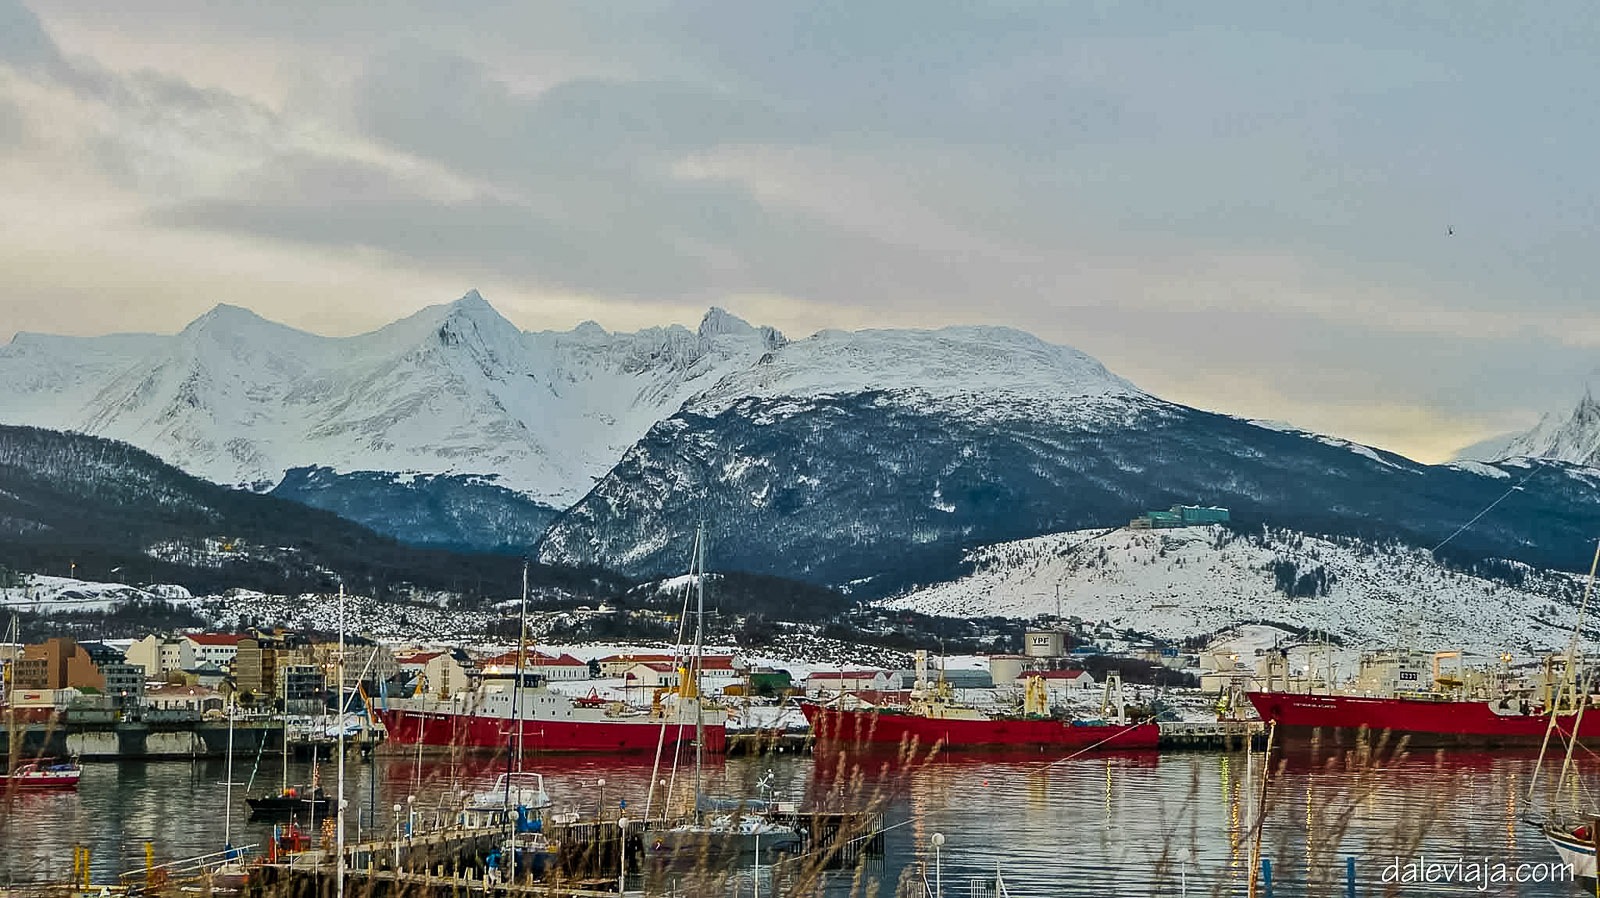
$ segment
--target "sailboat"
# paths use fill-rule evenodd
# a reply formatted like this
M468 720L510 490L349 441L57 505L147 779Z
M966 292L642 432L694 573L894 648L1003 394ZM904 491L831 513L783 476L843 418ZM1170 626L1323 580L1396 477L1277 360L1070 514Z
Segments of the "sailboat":
M53 761L41 758L27 761L20 760L20 742L16 729L14 667L6 670L4 700L8 742L12 755L11 761L16 765L0 776L0 794L15 789L75 789L81 777L81 768L74 759L63 762ZM12 613L7 640L14 645L19 643L19 620L17 614Z
M703 524L696 532L689 573L696 600L694 641L686 664L680 668L679 698L693 700L696 723L694 770L695 809L692 821L659 832L644 845L648 853L658 856L706 859L750 854L792 852L801 845L804 836L793 827L769 818L771 806L764 795L759 800L719 800L706 798L701 789L704 746L704 722L701 686L704 640L705 595L705 533ZM760 784L763 793L770 788L770 773Z
M1560 688L1551 697L1548 726L1538 762L1530 779L1528 798L1530 805L1534 800L1538 778L1552 735L1565 736L1567 743L1560 775L1557 781L1556 795L1566 793L1568 784L1577 775L1573 762L1585 713L1594 702L1593 687L1597 670L1592 666L1583 669L1578 650L1584 621L1594 589L1596 573L1600 566L1600 544L1598 544L1563 666ZM1600 850L1600 810L1591 809L1587 815L1578 816L1575 807L1564 816L1557 807L1540 825L1541 831L1563 861L1580 877L1595 878L1597 871L1597 854ZM1558 719L1561 715L1571 718L1570 726L1563 726Z
M230 695L227 709L228 731L224 816L224 845L221 863L210 871L211 889L233 891L243 889L248 879L249 871L245 861L244 852L233 845L231 828L232 814L232 794L234 783L234 735L237 707L234 696Z
M332 802L320 787L309 790L307 795L302 795L299 787L290 785L288 781L289 753L289 726L287 713L284 714L281 741L281 779L279 792L245 799L253 817L267 819L291 817L310 806L311 814L326 818L332 808Z
M513 689L513 712L506 772L500 775L492 789L478 793L469 800L462 814L463 823L505 827L506 834L494 860L494 868L506 870L510 881L541 876L553 861L556 848L543 831L544 815L553 803L545 789L543 775L523 770L526 732L523 726L521 690L526 686L528 566L525 560L523 572L519 641Z

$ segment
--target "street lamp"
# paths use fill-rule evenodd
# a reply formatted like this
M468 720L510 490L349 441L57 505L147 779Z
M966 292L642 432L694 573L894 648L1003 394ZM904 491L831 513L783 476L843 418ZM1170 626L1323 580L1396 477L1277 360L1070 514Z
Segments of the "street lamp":
M619 835L619 886L618 893L620 897L625 893L627 843L626 831L630 821L626 816L621 816L618 821Z
M394 856L393 869L397 874L400 869L400 850L401 828L400 822L401 818L402 804L396 803L392 806L394 825L394 835L393 850Z
M935 853L935 873L936 877L935 892L935 898L943 898L942 883L942 870L941 849L945 842L945 838L942 833L936 832L929 838Z
M604 790L606 785L605 777L600 777L597 782L599 793L599 803L597 817L603 821L606 807Z

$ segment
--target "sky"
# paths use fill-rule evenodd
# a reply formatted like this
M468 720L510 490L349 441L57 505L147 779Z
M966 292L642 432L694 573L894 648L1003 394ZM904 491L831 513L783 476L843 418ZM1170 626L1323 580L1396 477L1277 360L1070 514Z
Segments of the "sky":
M823 329L1001 323L1080 349L1162 398L1242 416L1280 420L1431 460L1574 403L1600 364L1600 295L1597 291L1600 20L1585 3L1273 4L833 2L385 3L220 4L171 0L0 0L0 342L19 332L175 331L221 301L321 334L359 333L476 288L521 328L567 328L591 319L615 331L697 319L713 304L798 337Z

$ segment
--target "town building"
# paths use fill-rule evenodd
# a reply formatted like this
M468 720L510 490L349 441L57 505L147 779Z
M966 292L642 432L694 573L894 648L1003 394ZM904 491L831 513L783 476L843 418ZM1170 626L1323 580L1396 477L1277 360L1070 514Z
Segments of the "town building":
M675 656L668 654L645 654L625 653L605 657L598 659L597 663L600 669L600 675L607 678L622 677L635 665L641 663L659 663L672 664L675 660Z
M521 666L524 673L539 675L552 682L581 680L590 678L589 664L565 652L557 657L531 649L523 656ZM514 674L518 666L518 652L510 651L478 661L480 669L487 673Z
M13 664L13 688L25 690L58 690L70 688L102 693L105 687L104 677L94 663L89 653L71 637L53 637L40 644L23 646L22 655Z
M864 690L884 692L898 685L887 671L879 670L847 670L843 671L813 671L804 681L807 693L812 695Z
M1188 506L1174 505L1167 511L1150 511L1138 517L1133 518L1128 525L1130 529L1168 529L1226 523L1231 519L1229 509L1218 507Z
M158 712L187 712L197 718L209 711L224 712L225 700L221 693L215 690L197 686L185 685L165 685L148 690L146 694L146 705L150 710Z
M353 690L360 684L374 685L390 679L399 671L399 667L388 647L369 637L362 635L347 635L345 639L344 686L346 690ZM336 665L339 646L338 641L318 642L311 647L311 662L322 665L331 677Z
M213 664L227 670L233 663L243 636L239 634L192 633L178 637L191 646L194 660L184 668L207 664Z
M328 707L326 679L321 668L313 664L288 664L279 671L280 692L276 700L286 714L318 714Z
M132 643L125 654L128 663L142 666L147 678L160 680L173 671L189 670L198 666L195 654L195 643L180 637L151 634Z
M639 688L648 690L677 688L680 684L679 671L672 663L646 662L636 664L625 672L623 676L625 689Z
M470 687L471 675L476 668L470 657L460 649L414 652L395 657L399 672L413 676L414 689L419 689L422 693L440 698L446 698Z

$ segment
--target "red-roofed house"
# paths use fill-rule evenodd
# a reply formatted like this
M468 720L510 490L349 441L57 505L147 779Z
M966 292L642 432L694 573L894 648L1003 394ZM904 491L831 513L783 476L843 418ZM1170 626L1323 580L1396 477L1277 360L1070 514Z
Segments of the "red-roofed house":
M854 692L862 690L887 691L891 684L891 678L888 672L880 670L849 670L845 671L813 671L804 681L807 694Z
M245 637L241 634L188 633L180 637L192 646L196 666L203 666L209 663L223 669L230 668L237 654L240 640Z
M1065 701L1071 694L1081 694L1086 691L1098 688L1099 684L1091 674L1083 670L1047 670L1043 671L1024 671L1020 680L1025 683L1028 678L1037 678L1043 680L1052 703Z
M731 684L743 681L748 665L731 655L706 655L701 660L701 676L702 688L708 692L719 691Z
M556 656L545 655L536 652L530 660L529 669L541 674L551 681L564 681L588 679L590 675L590 669L588 663L566 653Z
M586 679L591 675L587 663L565 652L556 657L531 649L526 655L522 665L524 672L542 676L551 681L566 681ZM480 669L487 673L514 673L518 665L517 651L512 651L478 661Z
M675 688L679 685L679 675L677 669L669 662L648 662L635 664L623 674L625 689L638 688L646 689Z
M622 677L635 665L641 663L663 663L672 664L674 656L667 654L644 654L624 653L597 659L602 677Z
M465 655L458 650L446 651L426 651L414 652L397 657L396 662L400 670L421 675L420 687L426 694L446 698L458 691L468 689L470 673Z

